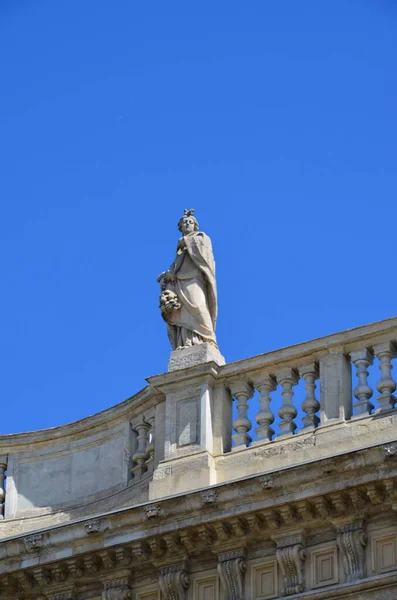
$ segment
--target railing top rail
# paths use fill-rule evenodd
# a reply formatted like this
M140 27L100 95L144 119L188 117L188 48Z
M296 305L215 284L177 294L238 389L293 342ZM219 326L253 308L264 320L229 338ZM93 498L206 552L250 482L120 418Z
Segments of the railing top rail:
M156 403L160 398L159 393L147 386L123 402L97 413L71 423L66 424L51 428L27 432L0 435L0 454L6 453L15 447L27 444L47 442L51 440L56 440L65 437L79 435L89 431L93 434L95 429L113 422L127 418L133 418L138 411L142 412L149 409L151 405Z
M257 370L261 368L284 362L288 362L303 357L312 355L317 353L328 352L334 348L342 347L348 351L358 343L363 342L363 346L369 345L386 336L391 340L397 340L397 317L388 319L318 338L291 346L272 351L252 357L229 363L219 368L219 376L225 377Z
M103 426L126 416L133 418L140 411L147 410L161 399L159 392L155 389L156 383L170 382L192 377L197 373L209 370L209 365L200 365L180 371L166 373L148 378L149 384L155 384L147 386L123 402L97 413L74 422L47 429L20 433L0 435L0 453L4 454L16 447L26 444L46 442L64 437L78 435L86 431ZM237 374L239 375L275 365L318 354L340 346L348 348L356 343L362 342L369 345L386 336L391 340L397 340L397 317L387 319L287 347L230 363L220 367L214 365L214 374L223 379Z

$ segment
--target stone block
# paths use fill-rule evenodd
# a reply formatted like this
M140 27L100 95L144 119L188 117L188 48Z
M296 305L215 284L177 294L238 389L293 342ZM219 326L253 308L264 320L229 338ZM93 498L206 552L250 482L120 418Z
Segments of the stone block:
M199 344L171 352L170 358L168 364L168 371L173 371L183 369L207 362L214 362L219 365L225 365L225 358L220 354L219 350L214 345L207 343Z

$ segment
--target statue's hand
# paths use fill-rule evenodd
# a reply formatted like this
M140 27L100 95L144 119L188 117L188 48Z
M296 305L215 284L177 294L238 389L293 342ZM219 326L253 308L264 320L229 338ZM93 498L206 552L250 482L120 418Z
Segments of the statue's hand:
M175 277L172 272L168 270L163 272L162 272L157 279L158 282L163 283L161 282L170 283L174 283L175 281Z
M186 242L184 237L181 237L178 241L177 249L177 253L180 254L186 249Z

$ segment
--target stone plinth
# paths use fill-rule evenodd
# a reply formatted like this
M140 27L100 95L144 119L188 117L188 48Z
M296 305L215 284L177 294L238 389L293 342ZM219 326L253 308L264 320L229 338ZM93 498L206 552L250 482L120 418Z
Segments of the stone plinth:
M213 345L209 343L204 343L195 345L179 350L172 351L170 357L168 364L168 371L174 371L209 362L214 362L218 365L225 365L225 358L220 354L219 350Z

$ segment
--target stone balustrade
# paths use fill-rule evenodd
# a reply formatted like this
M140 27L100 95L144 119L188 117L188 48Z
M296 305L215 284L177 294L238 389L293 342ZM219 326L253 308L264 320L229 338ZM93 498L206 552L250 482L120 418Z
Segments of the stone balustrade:
M396 389L396 382L392 374L393 364L397 356L397 336L395 320L391 320L392 326L389 331L366 331L364 336L360 328L318 340L316 346L311 342L245 361L241 361L241 375L234 373L230 379L226 375L225 382L235 401L235 416L233 420L233 449L240 449L250 446L284 439L300 433L309 432L323 426L393 410L397 400L393 394ZM301 383L305 391L300 402L295 401L295 390ZM278 390L282 400L278 410L273 409L273 399ZM374 399L374 391L369 382L369 374L376 384L379 395ZM235 363L221 369L220 376L237 367ZM254 406L256 410L254 417L258 426L253 436L252 414ZM253 399L255 389L259 394L259 399L254 404ZM299 414L303 426L298 429L296 421ZM380 374L376 375L377 367L376 362L379 366Z
M393 367L397 354L397 317L228 364L204 363L150 377L148 386L124 402L106 411L71 424L49 430L0 437L0 511L5 517L0 523L0 537L7 536L16 526L26 531L60 522L88 516L257 474L271 480L271 473L279 469L333 456L336 449L341 453L394 440L397 417ZM5 486L8 493L4 508Z

